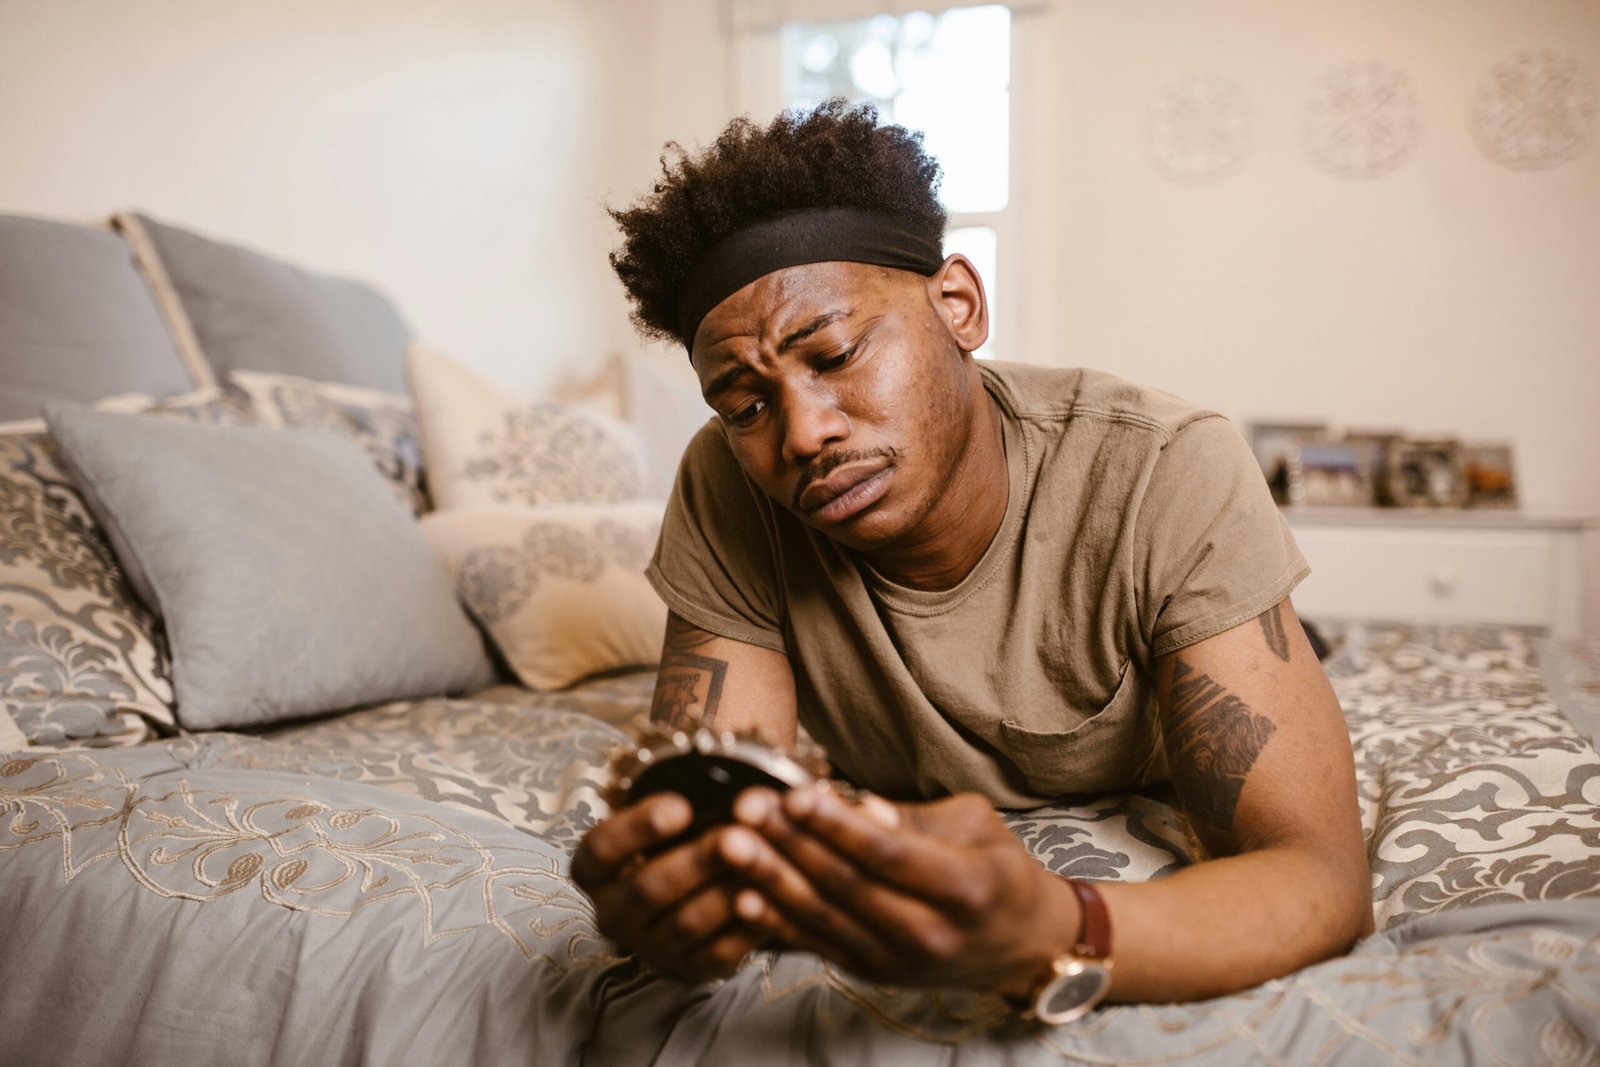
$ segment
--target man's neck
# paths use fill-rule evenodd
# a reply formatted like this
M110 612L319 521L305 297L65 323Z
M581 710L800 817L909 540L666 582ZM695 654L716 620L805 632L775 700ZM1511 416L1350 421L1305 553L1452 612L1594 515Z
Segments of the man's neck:
M980 383L977 388L969 444L946 490L911 537L863 554L863 558L882 576L894 583L918 590L936 591L954 588L979 564L1002 525L1008 505L1010 480L1007 464L1002 416L998 405Z

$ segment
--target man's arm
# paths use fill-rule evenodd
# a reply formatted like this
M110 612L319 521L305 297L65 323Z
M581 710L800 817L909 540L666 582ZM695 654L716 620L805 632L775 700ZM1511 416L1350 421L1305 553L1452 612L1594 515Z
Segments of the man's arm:
M1211 859L1149 885L1102 886L1122 946L1141 950L1119 953L1113 988L1118 999L1192 999L1244 988L1344 951L1373 928L1370 879L1355 788L1353 759L1343 712L1287 598L1255 620L1157 660L1156 682L1166 751L1178 795Z
M732 908L739 868L756 839L746 828L718 829L647 860L642 851L680 835L693 817L687 802L676 794L658 794L613 814L586 834L572 859L572 877L594 901L599 929L658 968L693 979L729 975L768 932L737 919ZM792 744L797 730L794 680L788 659L779 653L707 633L670 612L651 718L690 729L700 726L755 732L774 743Z
M796 700L792 668L786 656L767 649L715 635L690 624L675 613L669 612L651 715L652 720L691 729L697 726L756 733L772 744L792 745L797 733Z
M1154 883L1101 885L1112 917L1115 955L1112 995L1119 1000L1156 1001L1195 999L1236 991L1336 954L1371 930L1370 882L1359 820L1350 747L1340 708L1286 600L1261 617L1159 660L1156 681L1166 751L1180 798L1211 858ZM1034 863L998 816L965 797L902 807L902 826L893 829L830 796L800 790L785 797L742 798L739 811L774 846L746 864L761 900L740 894L739 913L870 978L907 984L960 984L1019 994L1073 941L1079 920L1077 901L1066 885Z

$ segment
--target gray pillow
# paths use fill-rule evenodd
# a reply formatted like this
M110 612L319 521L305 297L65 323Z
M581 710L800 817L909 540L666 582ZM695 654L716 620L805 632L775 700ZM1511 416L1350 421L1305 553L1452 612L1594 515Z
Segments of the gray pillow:
M187 369L151 295L135 267L127 245L112 232L90 226L0 214L0 421L39 418L46 403L61 401L87 403L115 393L140 392L160 397L207 383Z
M53 406L46 421L131 576L137 573L167 625L178 721L193 730L242 726L385 701L465 691L487 685L494 676L481 641L422 532L357 445L328 433L185 424L131 415Z
M118 214L112 221L128 240L153 287L164 296L163 310L175 335L190 339L220 379L226 372L244 370L271 372L404 393L404 353L412 335L393 304L379 290L359 281L316 273L249 249L211 239L139 214Z

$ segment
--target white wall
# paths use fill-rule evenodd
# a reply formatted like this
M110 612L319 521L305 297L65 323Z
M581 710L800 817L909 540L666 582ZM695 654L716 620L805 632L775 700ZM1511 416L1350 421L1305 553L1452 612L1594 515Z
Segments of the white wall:
M420 335L508 383L531 385L602 362L614 345L612 282L603 257L608 225L595 192L616 76L609 41L620 5L601 0L285 0L270 4L202 0L0 0L0 210L91 220L128 206L312 266L362 276L392 293Z
M674 141L693 152L712 141L739 107L729 64L730 54L718 0L631 0L627 28L612 39L613 58L625 64L625 75L614 112L617 118L616 135L610 139L606 171L598 183L607 204L626 208L647 193L658 174L667 142ZM628 305L619 284L613 279L605 292L613 310L607 317L614 349L639 358L650 378L691 412L678 422L680 430L692 422L702 422L711 413L698 399L698 387L682 347L640 340L628 322ZM605 236L607 250L618 244L614 229Z

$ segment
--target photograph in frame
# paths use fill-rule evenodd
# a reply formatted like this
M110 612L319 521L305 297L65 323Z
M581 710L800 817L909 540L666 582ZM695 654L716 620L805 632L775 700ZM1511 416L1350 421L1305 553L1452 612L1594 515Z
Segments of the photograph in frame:
M1462 468L1467 487L1467 505L1476 508L1512 509L1519 506L1511 445L1507 442L1467 442L1462 445Z
M1460 442L1452 438L1403 439L1391 444L1386 454L1385 475L1389 493L1397 506L1420 508L1457 508L1465 506L1468 494L1468 485L1463 469Z

